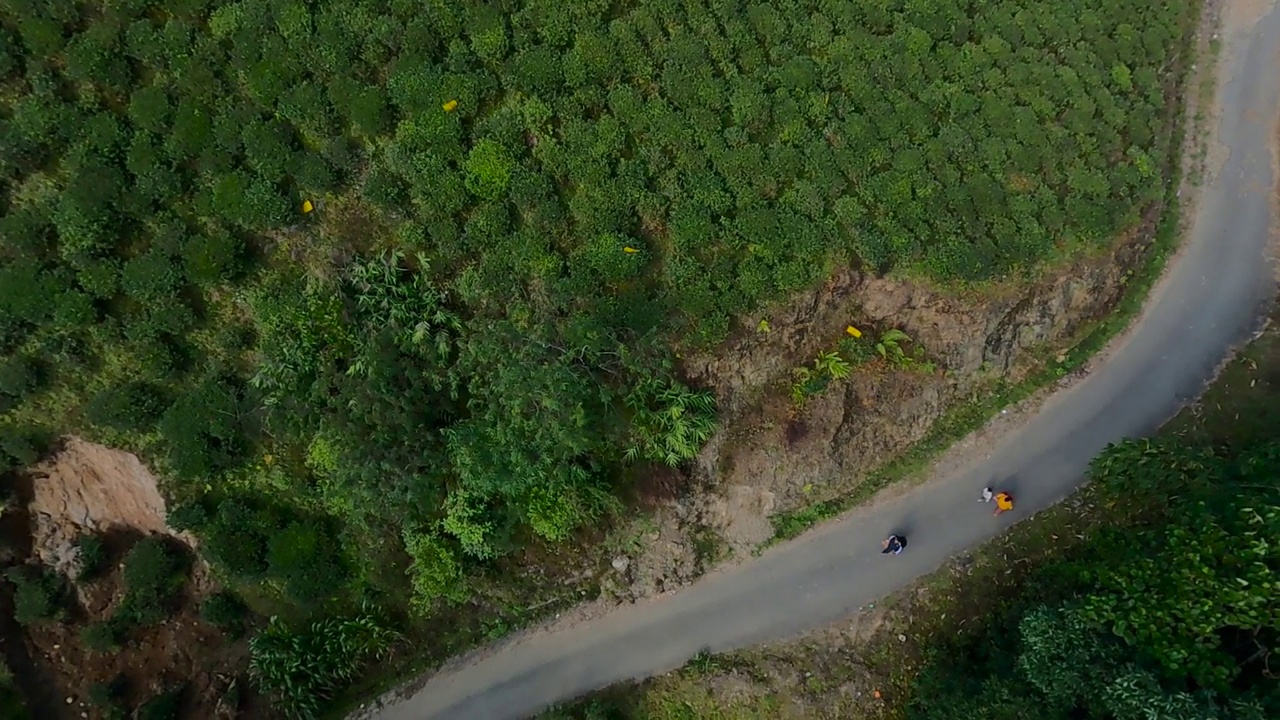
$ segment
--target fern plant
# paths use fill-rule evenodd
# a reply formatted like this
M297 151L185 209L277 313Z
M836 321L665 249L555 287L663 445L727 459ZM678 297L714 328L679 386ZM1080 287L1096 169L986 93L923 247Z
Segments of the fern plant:
M910 336L901 330L894 328L883 333L876 345L877 352L886 360L895 366L903 366L909 364L911 360L901 345L912 340Z
M299 633L275 617L271 618L267 628L249 642L251 676L260 689L276 698L280 710L288 717L303 720L319 717L324 703L338 690L354 679L368 661L385 657L398 636L375 616L369 607L364 607L359 615L349 618L332 618L319 621Z
M828 374L833 379L838 380L848 378L852 371L852 364L843 358L839 352L833 351L819 353L814 362L815 369Z
M630 462L642 458L664 463L673 467L695 456L716 429L715 400L711 393L693 391L676 382L650 379L642 382L626 396L625 403L632 412L632 443L624 455Z
M393 333L396 344L403 353L419 354L431 347L439 355L446 356L461 327L461 319L446 308L446 296L425 279L428 262L422 255L416 257L420 269L416 273L405 268L403 254L397 251L355 262L347 269L348 279L361 317L370 334L385 331ZM358 360L351 365L351 373L358 373L365 369Z

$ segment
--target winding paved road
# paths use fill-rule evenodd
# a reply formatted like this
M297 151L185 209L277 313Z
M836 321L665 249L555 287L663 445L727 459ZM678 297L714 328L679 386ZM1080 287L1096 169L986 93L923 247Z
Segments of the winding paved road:
M535 634L470 665L432 678L414 694L380 709L385 720L506 720L530 716L552 703L613 683L673 669L703 648L722 651L778 639L834 621L936 569L951 556L994 537L1007 523L992 522L989 506L974 503L976 490L989 478L1005 478L1016 487L1020 501L1014 519L1039 511L1064 498L1081 484L1088 463L1108 442L1150 433L1199 392L1232 346L1248 338L1274 294L1274 274L1269 259L1274 191L1273 150L1280 112L1280 15L1273 0L1226 0L1216 106L1219 124L1209 132L1226 158L1201 187L1197 218L1173 267L1154 292L1143 317L1121 346L1085 379L1049 400L1031 421L994 449L987 461L972 472L942 479L878 504L875 513L863 509L737 567L713 573L676 594L617 610L600 619L564 630ZM878 542L892 529L911 535L911 549L898 558L881 557Z

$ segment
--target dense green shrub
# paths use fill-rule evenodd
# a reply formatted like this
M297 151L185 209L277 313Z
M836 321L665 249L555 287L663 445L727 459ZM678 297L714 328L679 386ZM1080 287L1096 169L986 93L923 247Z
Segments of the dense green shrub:
M161 693L151 698L142 703L134 713L135 720L177 720L180 716L183 697L186 691L184 686Z
M244 415L243 402L236 387L211 379L179 396L162 415L159 422L159 430L165 441L169 461L180 476L187 478L209 478L220 472L235 468L244 462L249 451L248 420Z
M92 580L100 576L107 567L109 560L106 547L101 537L93 534L82 534L75 543L78 550L78 564L79 568L76 580L81 581Z
M90 687L88 693L88 698L91 705L105 713L119 705L125 697L128 689L127 677L121 674L109 681L93 683Z
M184 551L178 549L169 541L155 537L149 537L137 542L124 557L122 577L126 593L119 612L122 619L133 624L146 625L161 621L169 615L173 608L173 603L187 578L188 560Z
M204 620L230 636L239 637L243 632L248 609L236 595L228 591L220 591L207 597L200 607L201 616Z
M403 539L406 551L413 560L408 570L414 595L410 603L415 611L423 615L429 614L441 599L455 602L465 599L461 569L453 554L440 538L432 534L406 530Z
M61 578L49 572L25 566L9 568L5 576L16 587L13 598L14 606L14 617L21 625L32 625L56 620L62 616L66 590Z
M120 647L123 640L123 635L120 622L109 619L90 623L80 630L80 638L86 648L96 653L105 654L117 651Z
M41 383L40 370L38 365L31 357L24 355L14 355L0 361L0 393L15 399L21 399L37 389Z
M89 401L86 407L86 418L95 425L127 432L145 432L154 428L157 421L168 406L168 399L162 389L145 381L134 380L101 391Z
M237 499L224 499L218 503L216 512L207 521L188 525L190 529L199 532L204 539L203 549L208 557L221 565L237 577L248 580L258 579L265 574L267 567L267 540L273 524L278 520L267 513Z
M312 605L330 596L345 584L347 573L344 561L330 531L321 524L295 522L270 536L267 557L269 573L273 578L281 580L290 596L301 604Z
M243 261L244 243L232 233L227 231L216 231L206 234L199 234L191 238L182 248L184 265L187 276L192 280L199 283L212 284L232 278L237 274Z
M31 466L39 459L45 444L45 439L37 428L18 426L0 422L0 472L12 469L18 469Z

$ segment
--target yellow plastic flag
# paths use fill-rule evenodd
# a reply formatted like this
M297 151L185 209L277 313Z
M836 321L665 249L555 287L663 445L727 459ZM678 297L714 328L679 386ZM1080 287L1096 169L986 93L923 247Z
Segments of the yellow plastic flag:
M305 214L312 212L314 209L313 203L309 200L305 200L302 204L302 212Z
M862 336L862 332L857 328L851 325L846 327L846 333L851 336L855 338L859 338Z
M445 112L451 112L456 109L459 102L455 99L443 103L442 107Z
M623 248L623 252L630 254L638 253L639 251L638 249L628 246Z

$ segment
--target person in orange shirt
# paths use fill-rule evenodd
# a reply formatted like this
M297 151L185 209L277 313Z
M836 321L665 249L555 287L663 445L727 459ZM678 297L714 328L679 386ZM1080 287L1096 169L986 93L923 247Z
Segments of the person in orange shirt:
M996 509L994 515L998 515L1006 511L1012 510L1014 507L1013 498L1009 493L1001 491L995 495Z

